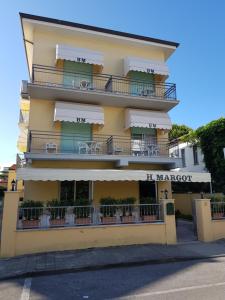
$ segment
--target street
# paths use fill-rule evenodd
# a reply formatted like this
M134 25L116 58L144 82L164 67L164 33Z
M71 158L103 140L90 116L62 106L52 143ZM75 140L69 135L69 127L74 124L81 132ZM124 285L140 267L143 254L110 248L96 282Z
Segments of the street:
M100 270L44 276L31 278L9 280L0 282L0 299L9 300L19 299L24 300L44 300L81 299L156 299L154 300L163 299L186 299L191 300L204 298L204 300L211 299L216 300L225 299L225 258L218 258L203 260L198 260L141 266Z

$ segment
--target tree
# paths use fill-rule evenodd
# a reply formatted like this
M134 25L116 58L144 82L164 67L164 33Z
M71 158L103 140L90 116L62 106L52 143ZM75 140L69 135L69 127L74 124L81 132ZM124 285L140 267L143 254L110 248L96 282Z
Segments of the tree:
M172 128L169 133L169 140L171 141L181 137L183 137L192 132L193 132L192 128L188 127L189 126L183 125L174 124L173 123Z
M196 130L196 134L199 139L201 149L204 155L204 159L206 167L211 174L212 178L213 186L216 192L221 192L225 193L225 161L223 149L225 148L225 118L220 118L209 123L201 127Z

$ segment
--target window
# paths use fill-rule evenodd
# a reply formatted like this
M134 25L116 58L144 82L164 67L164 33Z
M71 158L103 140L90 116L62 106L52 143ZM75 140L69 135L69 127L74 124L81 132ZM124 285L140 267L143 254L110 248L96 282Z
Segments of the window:
M157 134L156 129L148 128L143 128L133 127L131 130L131 138L132 140L136 140L145 141L147 143L156 143Z
M199 164L198 157L198 149L196 145L194 145L193 148L193 157L194 165L198 165Z
M185 149L181 149L181 153L182 165L184 167L186 167L185 152Z
M63 181L61 182L60 183L60 200L62 200L69 204L71 204L77 199L87 199L91 200L91 182L89 181Z

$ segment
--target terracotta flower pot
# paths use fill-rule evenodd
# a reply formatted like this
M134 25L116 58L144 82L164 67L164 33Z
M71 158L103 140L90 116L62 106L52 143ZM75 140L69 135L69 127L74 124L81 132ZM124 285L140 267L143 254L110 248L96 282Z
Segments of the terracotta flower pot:
M50 225L53 226L60 226L61 224L61 226L65 225L65 219L51 219L50 221Z
M87 218L76 218L75 220L75 224L80 225L86 225L91 224L91 218L89 217L85 217Z
M224 217L224 213L222 212L213 212L213 218L216 219L220 219Z
M122 219L122 223L133 223L134 221L134 217L132 216L123 216Z
M23 224L23 228L34 228L39 227L39 225L40 221L38 220L23 220L22 223Z
M111 217L107 216L109 217L102 217L102 224L115 224L116 222L116 217L115 216Z
M143 218L144 223L145 222L150 222L158 220L157 219L157 215L144 215Z

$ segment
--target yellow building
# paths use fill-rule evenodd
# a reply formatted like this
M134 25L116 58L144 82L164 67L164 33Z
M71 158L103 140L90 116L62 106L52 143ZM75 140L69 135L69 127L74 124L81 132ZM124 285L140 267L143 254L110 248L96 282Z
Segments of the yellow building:
M163 198L172 199L171 188L171 181L191 182L196 181L210 181L210 174L205 174L203 179L198 173L185 173L170 171L181 166L181 159L169 156L168 133L172 125L168 112L179 103L176 93L176 84L167 82L169 72L167 61L179 45L178 43L101 28L21 13L21 22L29 75L29 81L23 80L21 91L20 136L18 142L19 150L25 154L18 162L17 180L24 180L24 199L45 202L55 199L67 206L74 206L75 221L69 224L78 225L93 225L161 221L161 216L159 200ZM53 214L48 222L52 225L66 224L65 212L61 209L57 215L58 221L52 222ZM27 217L23 214L23 221ZM83 217L83 221L77 220ZM88 205L89 209L84 208Z

